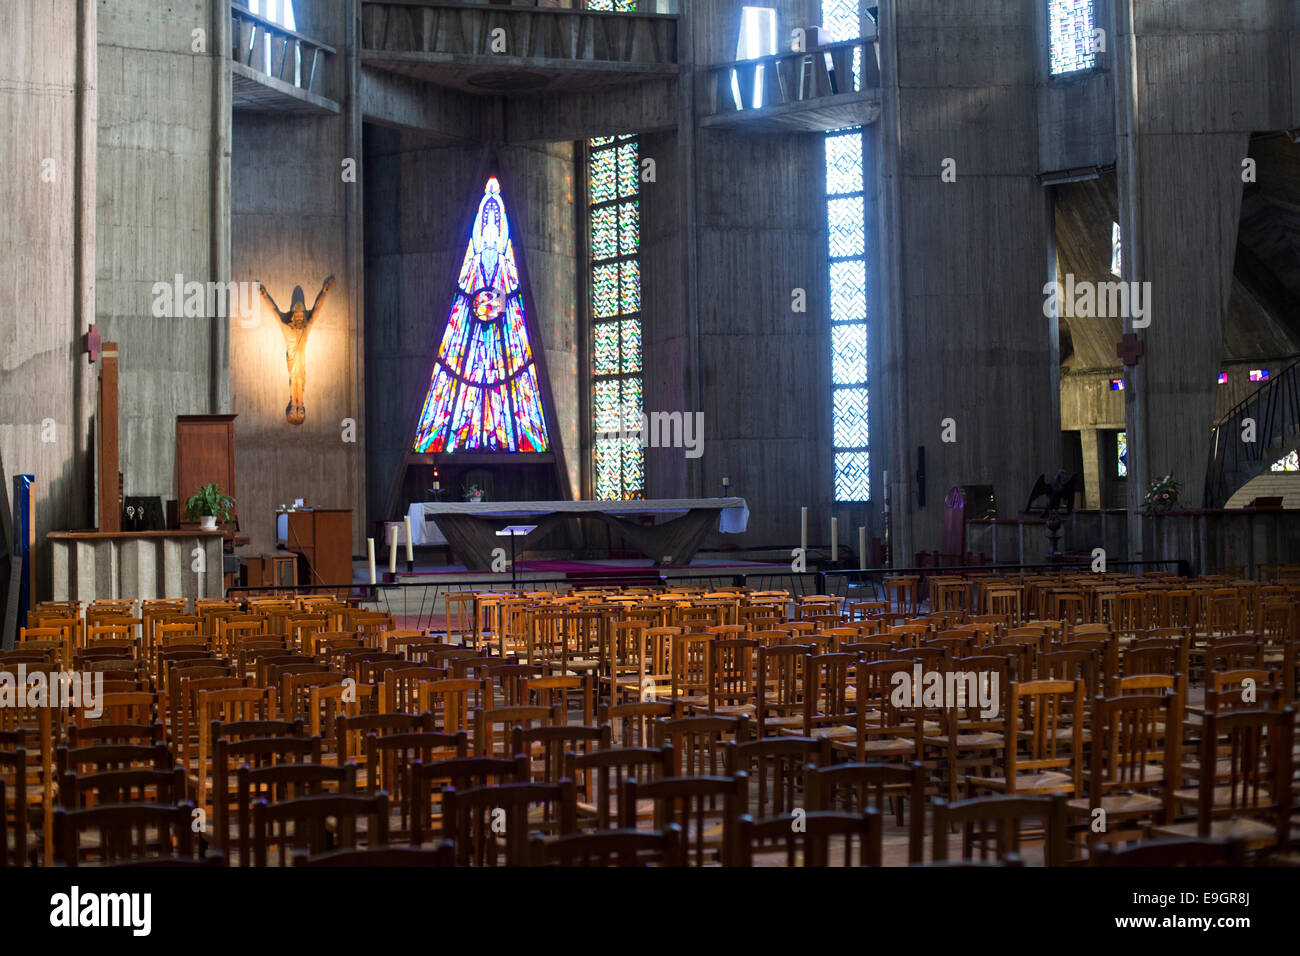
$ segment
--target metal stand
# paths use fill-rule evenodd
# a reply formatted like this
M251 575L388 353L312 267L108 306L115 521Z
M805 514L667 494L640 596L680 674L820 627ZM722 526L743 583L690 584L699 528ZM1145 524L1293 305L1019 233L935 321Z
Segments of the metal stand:
M512 589L518 591L518 584L516 562L516 551L515 538L527 535L536 529L537 525L513 525L496 532L497 536L506 536L510 537L511 559Z

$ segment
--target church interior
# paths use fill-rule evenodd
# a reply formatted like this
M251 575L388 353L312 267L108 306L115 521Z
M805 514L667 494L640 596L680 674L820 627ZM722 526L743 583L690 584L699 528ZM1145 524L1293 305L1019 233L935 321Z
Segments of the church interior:
M0 531L0 869L158 865L212 868L417 867L1264 867L1300 865L1300 747L1295 728L1300 632L1300 4L1257 0L6 0L0 3Z

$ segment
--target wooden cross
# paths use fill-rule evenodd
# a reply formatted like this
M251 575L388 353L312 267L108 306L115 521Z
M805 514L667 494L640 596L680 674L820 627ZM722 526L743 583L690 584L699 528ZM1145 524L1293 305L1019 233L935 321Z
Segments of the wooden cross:
M1137 365L1144 352L1144 345L1135 333L1125 333L1117 346L1117 355L1126 367Z

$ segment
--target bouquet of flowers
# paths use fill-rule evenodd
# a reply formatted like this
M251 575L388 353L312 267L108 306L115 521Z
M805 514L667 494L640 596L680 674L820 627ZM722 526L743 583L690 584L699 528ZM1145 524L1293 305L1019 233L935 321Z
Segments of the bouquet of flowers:
M1142 511L1145 516L1150 517L1166 512L1178 506L1181 483L1175 480L1171 474L1167 474L1151 481L1144 496L1142 504Z

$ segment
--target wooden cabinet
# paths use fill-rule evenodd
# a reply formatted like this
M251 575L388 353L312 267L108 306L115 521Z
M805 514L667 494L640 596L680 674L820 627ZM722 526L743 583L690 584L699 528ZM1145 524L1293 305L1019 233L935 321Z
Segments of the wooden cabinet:
M223 492L236 499L236 512L239 508L236 483L234 424L235 415L178 415L176 421L176 476L177 512L181 521L185 521L185 501L203 486L214 482L220 486Z
M303 585L319 585L342 586L350 585L353 580L352 551L352 511L348 509L313 509L288 512L276 512L277 542L288 551L301 555L306 562L307 572L298 574L298 582Z

